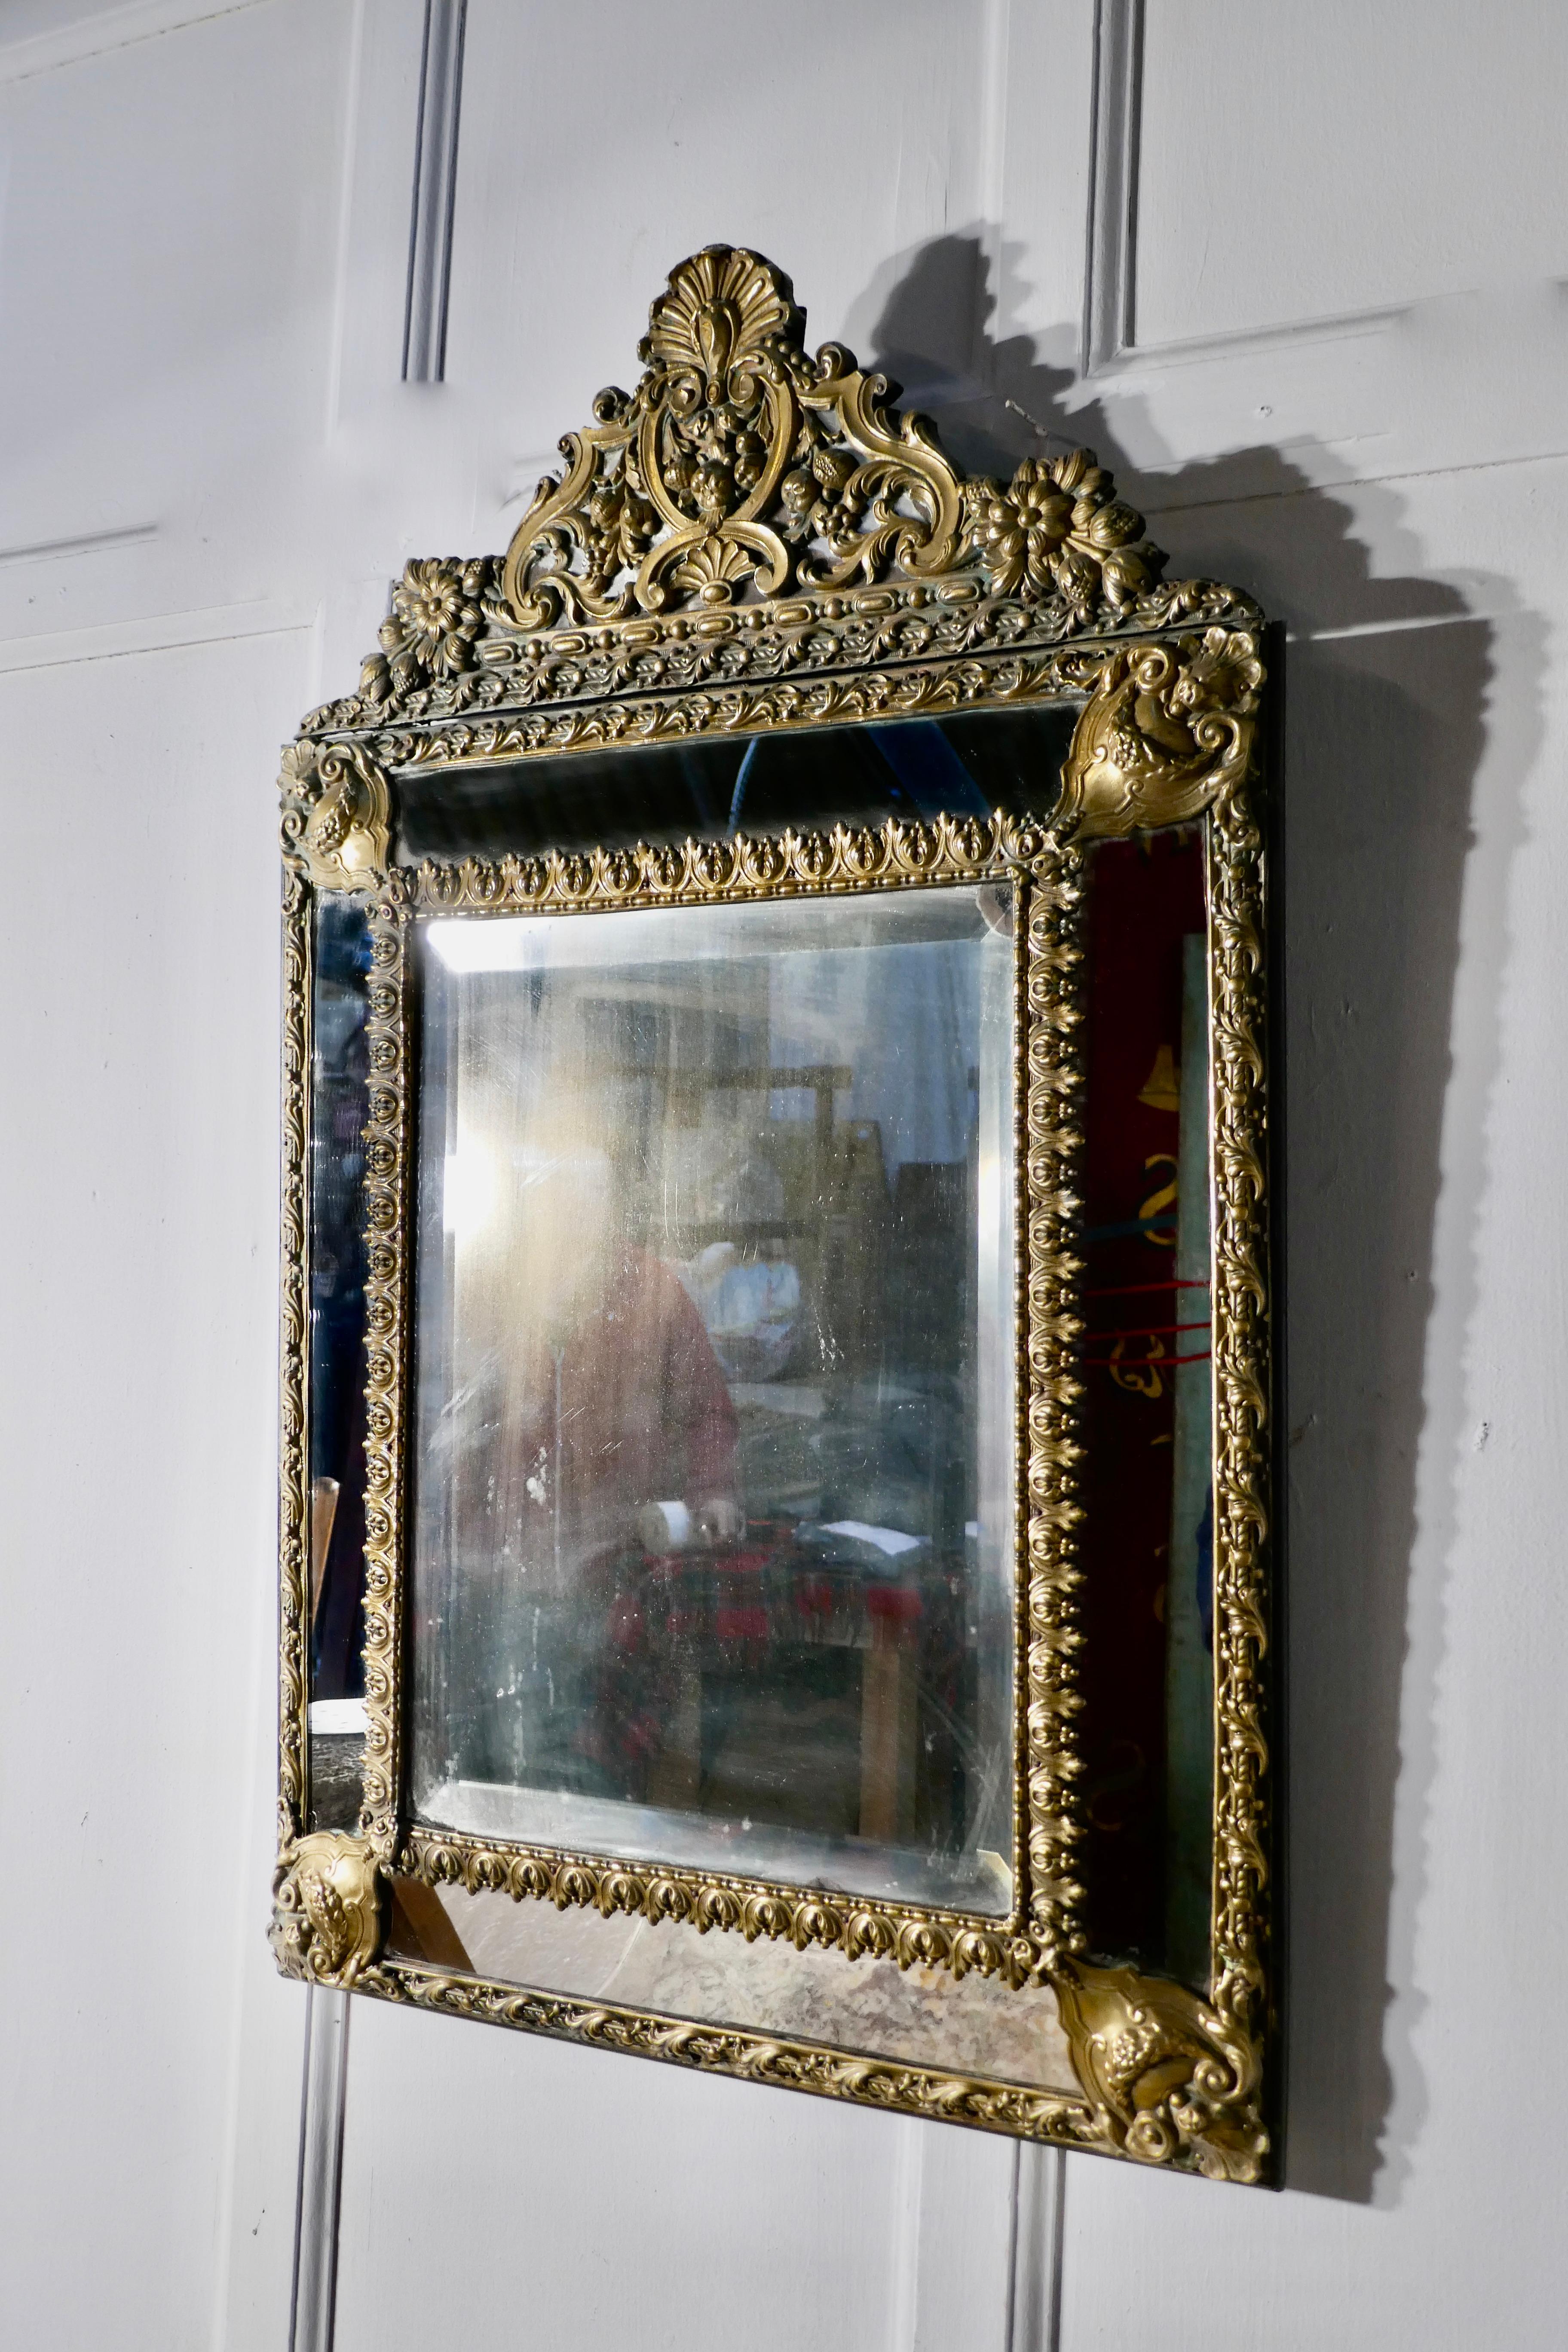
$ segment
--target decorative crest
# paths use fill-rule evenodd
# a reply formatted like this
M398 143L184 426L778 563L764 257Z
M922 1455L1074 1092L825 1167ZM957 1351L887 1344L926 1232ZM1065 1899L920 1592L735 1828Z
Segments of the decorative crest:
M957 652L963 655L1195 622L1247 626L1258 618L1247 600L1212 582L1163 582L1163 558L1090 450L1024 459L1008 483L960 476L925 418L892 406L899 388L834 342L806 355L804 315L783 272L752 251L714 245L679 265L652 307L637 389L600 392L590 425L562 439L563 471L545 475L504 559L422 559L408 564L355 696L313 713L308 732L561 701L603 700L639 691Z
M901 576L917 581L968 567L998 593L1122 607L1156 577L1163 558L1141 541L1142 520L1112 499L1110 479L1084 450L1055 462L1026 460L1007 489L987 480L962 483L923 418L887 409L897 387L860 371L844 346L826 344L812 362L803 347L804 320L786 277L747 250L714 246L678 267L650 313L650 332L638 348L647 370L631 396L613 388L598 395L594 426L563 439L564 478L546 478L513 540L502 574L502 598L519 625L537 629L563 617L614 619L680 603L707 606Z

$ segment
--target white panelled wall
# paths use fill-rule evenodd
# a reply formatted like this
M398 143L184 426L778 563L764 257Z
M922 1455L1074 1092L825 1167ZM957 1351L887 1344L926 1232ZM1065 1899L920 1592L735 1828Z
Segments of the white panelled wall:
M1550 1988L1568 1929L1561 1519L1568 882L1568 231L1560 122L1568 14L1537 2L1100 0L805 0L766 12L716 0L468 0L444 383L401 380L424 0L0 0L0 777L11 879L5 937L0 1790L15 1853L0 2027L0 2335L47 2352L283 2352L289 2337L305 1999L268 1961L276 1304L276 749L313 700L351 688L405 557L502 549L535 478L602 383L629 380L648 302L673 260L715 238L756 245L792 274L815 341L840 338L900 378L970 465L1088 439L1146 513L1174 569L1237 579L1288 623L1289 1955L1288 2186L1251 2195L1085 2158L1018 2170L1009 2144L355 2001L351 2006L336 2313L338 2352L458 2345L943 2348L1542 2352L1562 2342L1563 2194L1553 2117L1568 2082Z

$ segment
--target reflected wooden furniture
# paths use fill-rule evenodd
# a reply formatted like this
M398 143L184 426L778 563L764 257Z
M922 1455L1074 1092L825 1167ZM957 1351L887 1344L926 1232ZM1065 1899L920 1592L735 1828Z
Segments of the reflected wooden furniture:
M861 1649L858 1834L865 1840L886 1843L907 1843L913 1832L916 1768L919 1596L899 1587L871 1593L857 1645ZM702 1665L690 1660L680 1668L664 1745L649 1769L647 1801L655 1806L687 1811L701 1811L702 1767Z
M310 1494L310 1622L313 1629L320 1605L340 1490L340 1481L323 1476L312 1480Z
M907 1842L913 1826L916 1748L918 1596L896 1590L871 1595L869 1647L864 1652L862 1678L859 1832L862 1838L889 1843ZM878 1605L914 1601L914 1608Z

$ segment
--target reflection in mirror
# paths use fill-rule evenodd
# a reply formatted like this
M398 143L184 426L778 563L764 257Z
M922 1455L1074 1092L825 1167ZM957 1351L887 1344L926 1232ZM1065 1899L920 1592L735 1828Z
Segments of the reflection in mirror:
M348 1828L356 1820L361 1803L360 1756L363 1742L363 1590L364 1426L363 1183L366 1100L365 1021L369 939L364 906L353 898L323 894L315 903L310 1079L310 1826Z
M412 1792L420 1818L478 1834L1005 1914L1012 1901L1014 1362L1012 1150L1016 987L1011 893L961 887L674 909L435 920L420 928L423 1038L416 1331L417 1435L413 1556Z
M1197 826L1096 846L1089 857L1086 1167L1084 1564L1088 1854L1091 1941L1097 1954L1165 1969L1197 1987L1207 1982L1210 1926L1214 1716L1208 996L1203 835Z

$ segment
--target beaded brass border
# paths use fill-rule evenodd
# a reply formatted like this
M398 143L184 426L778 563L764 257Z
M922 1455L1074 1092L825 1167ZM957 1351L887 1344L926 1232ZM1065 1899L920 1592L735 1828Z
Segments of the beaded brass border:
M958 477L921 423L882 405L890 390L835 345L806 362L787 281L755 257L713 248L677 269L655 312L638 391L602 394L594 429L565 441L566 476L545 482L507 558L411 563L357 695L314 712L285 757L284 1249L281 1407L279 1846L273 1944L286 1973L684 2063L1245 2181L1264 2177L1261 2061L1269 2021L1265 1685L1268 1465L1262 846L1251 799L1253 736L1262 679L1256 605L1218 583L1160 580L1163 560L1089 453L1025 464L1006 488ZM923 886L952 858L1028 878L1027 1080L1018 1106L1028 1405L1019 1454L1026 1545L1027 1675L1019 1683L1019 1822L1027 1822L1029 1911L1005 1924L708 1879L471 1842L400 1820L400 1578L409 1119L404 939L421 905L599 907L785 891ZM1076 1458L1071 1177L1078 1087L1073 927L1082 843L1198 817L1207 827L1213 1065L1215 1465L1215 1849L1212 1968L1207 1994L1084 1958L1074 1851L1072 1473ZM1080 710L1056 810L1032 827L937 825L407 870L389 867L395 771L1053 698ZM384 1952L388 1875L398 1865L439 1878L826 1944L1053 1986L1084 2097L1075 2101L437 1973ZM310 910L318 889L375 892L367 1192L370 1343L365 1806L359 1835L306 1833L306 1551Z

